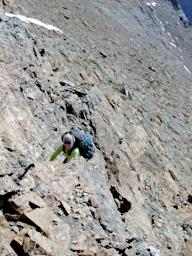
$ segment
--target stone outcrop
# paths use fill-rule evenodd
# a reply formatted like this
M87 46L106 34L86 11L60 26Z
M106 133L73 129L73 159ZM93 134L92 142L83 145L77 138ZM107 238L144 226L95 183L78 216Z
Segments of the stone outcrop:
M137 255L154 256L189 256L191 252L192 227L191 154L192 131L191 66L191 28L185 28L172 7L170 1L161 1L154 6L144 1L84 1L41 1L0 1L0 68L1 72L0 81L0 249L0 255L103 256L133 256ZM96 152L94 158L88 161L80 157L64 165L62 154L55 162L49 162L50 156L56 147L61 144L60 135L72 126L79 126L89 131L93 136ZM4 11L32 17L57 27L64 32L59 33L6 16Z

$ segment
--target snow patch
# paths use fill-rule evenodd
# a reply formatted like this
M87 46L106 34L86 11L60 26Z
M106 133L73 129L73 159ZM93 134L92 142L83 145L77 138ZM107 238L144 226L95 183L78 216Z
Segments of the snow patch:
M162 21L158 19L161 25L164 25Z
M176 48L177 47L173 42L169 42L169 44Z
M160 19L156 17L160 24L161 29L165 32L165 28L163 23Z
M171 34L168 32L167 33L167 34L171 40L172 43L175 44L175 41Z
M188 73L191 74L192 74L190 70L184 65L183 66Z
M49 30L52 30L58 32L63 33L63 31L56 27L52 25L48 24L46 24L38 20L33 18L29 18L22 15L13 14L9 13L5 13L5 15L9 17L16 18L20 19L20 20L25 22L27 23L31 23L45 28Z
M163 25L161 25L161 28L164 32L165 30L165 29Z
M147 2L146 4L151 7L154 7L158 4L155 2Z

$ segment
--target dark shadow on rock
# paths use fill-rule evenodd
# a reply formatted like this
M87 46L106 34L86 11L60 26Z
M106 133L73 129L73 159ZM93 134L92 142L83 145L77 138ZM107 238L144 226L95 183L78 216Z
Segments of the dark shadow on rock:
M120 194L114 186L112 186L110 190L114 198L117 205L118 209L119 210L121 214L123 214L127 212L131 209L131 203L125 198Z

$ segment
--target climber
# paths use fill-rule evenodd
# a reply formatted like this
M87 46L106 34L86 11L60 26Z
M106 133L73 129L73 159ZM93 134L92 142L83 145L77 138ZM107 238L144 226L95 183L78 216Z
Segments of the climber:
M73 128L69 131L64 133L61 138L63 143L62 145L58 147L51 157L50 160L51 161L55 160L60 153L63 152L65 157L64 162L65 163L69 162L72 158L75 158L79 156L82 156L87 159L91 159L93 157L94 153L93 143L91 135L83 130L79 128Z

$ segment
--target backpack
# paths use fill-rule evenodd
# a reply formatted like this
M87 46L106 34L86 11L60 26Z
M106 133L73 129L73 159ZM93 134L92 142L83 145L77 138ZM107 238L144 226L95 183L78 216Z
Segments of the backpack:
M89 132L85 132L85 131L79 128L72 128L70 131L66 132L63 134L61 139L63 140L64 135L68 133L72 134L75 138L75 143L74 147L78 147L80 151L80 153L83 157L87 159L91 159L94 155L95 151L94 150L94 146L93 142L92 137Z

